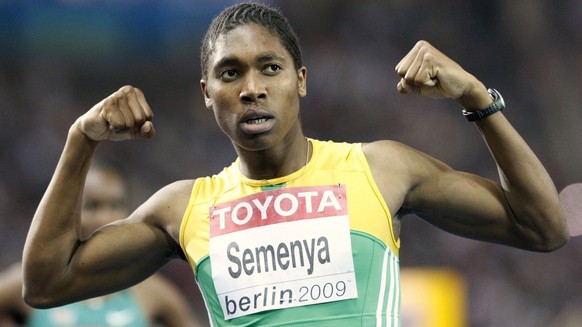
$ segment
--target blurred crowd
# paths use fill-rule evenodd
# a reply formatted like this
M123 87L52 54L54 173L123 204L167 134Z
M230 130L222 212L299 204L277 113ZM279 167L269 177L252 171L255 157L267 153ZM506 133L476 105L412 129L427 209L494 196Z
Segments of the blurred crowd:
M475 127L465 122L455 102L400 95L396 90L395 65L419 39L427 40L486 83L502 92L508 105L505 113L545 165L559 190L570 184L582 181L582 42L582 1L520 0L507 1L417 0L367 1L345 0L272 0L281 8L298 34L308 72L308 96L303 100L302 113L306 136L341 141L368 141L383 138L401 141L439 158L453 167L496 179L497 169ZM172 181L216 173L236 157L229 143L216 126L212 112L206 109L200 92L199 45L212 16L234 1L186 0L151 1L143 0L113 1L72 0L29 2L0 0L0 269L19 261L28 226L55 167L70 124L87 109L127 83L142 89L154 112L157 135L154 140L100 144L97 154L121 163L130 173L135 206L157 190ZM463 239L440 231L415 217L405 217L402 230L401 267L450 267L461 273L468 287L468 325L476 327L501 326L535 326L565 327L582 325L582 265L582 239L575 238L561 250L546 255ZM187 266L166 271L179 284L195 287ZM198 291L188 289L194 300ZM203 303L192 304L202 311Z

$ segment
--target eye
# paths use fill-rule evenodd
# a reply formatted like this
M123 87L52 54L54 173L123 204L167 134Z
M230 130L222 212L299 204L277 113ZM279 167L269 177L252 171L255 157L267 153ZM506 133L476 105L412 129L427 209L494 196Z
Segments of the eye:
M237 71L232 69L227 69L229 70L222 71L219 76L220 78L221 79L225 81L231 81L237 78L239 75Z
M263 70L266 74L271 75L275 75L280 71L282 70L282 67L276 64L268 64Z

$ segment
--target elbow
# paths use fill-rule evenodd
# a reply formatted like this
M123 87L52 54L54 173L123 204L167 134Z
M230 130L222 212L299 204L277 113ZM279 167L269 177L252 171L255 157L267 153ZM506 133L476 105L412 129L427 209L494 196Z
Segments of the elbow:
M57 306L51 299L50 297L41 295L42 294L33 294L28 291L25 289L23 289L23 298L25 302L25 303L34 308L39 309L45 309Z
M34 265L27 261L25 256L23 261L22 276L22 298L25 303L34 308L41 309L45 309L63 305L63 301L68 289L70 289L70 283L63 282L64 280L62 275L55 275L43 270L45 263Z
M45 295L41 293L37 293L31 292L30 288L26 287L22 287L22 297L27 304L32 307L38 309L45 309L52 308L58 306L58 305L50 295Z
M522 215L520 219L515 219L518 222L522 243L525 249L536 252L553 252L565 246L569 241L571 235L566 217L563 211L560 207L556 208L555 206L547 205L541 211L531 212L527 215Z
M550 232L545 238L545 245L544 252L550 252L555 251L566 245L569 241L571 237L571 233L569 227L568 222L565 215L563 211L560 210L558 215L559 219L553 220L555 223L548 226L545 230Z
M41 309L45 309L54 307L62 305L62 303L58 303L56 295L59 293L49 291L45 288L41 287L28 285L24 281L22 289L22 296L25 303L34 308Z
M567 232L556 233L551 237L546 237L542 243L541 241L541 246L536 251L543 252L552 252L557 250L563 247L569 242L570 238L570 234L566 231Z
M561 248L566 245L569 241L571 236L568 227L565 223L560 226L553 227L547 226L544 231L540 231L536 234L537 236L531 243L533 246L532 250L539 252L552 252L557 250Z
M567 244L569 240L569 235L568 237L558 241L548 242L547 242L536 247L531 249L532 250L538 252L546 253L553 252L561 248L566 244Z

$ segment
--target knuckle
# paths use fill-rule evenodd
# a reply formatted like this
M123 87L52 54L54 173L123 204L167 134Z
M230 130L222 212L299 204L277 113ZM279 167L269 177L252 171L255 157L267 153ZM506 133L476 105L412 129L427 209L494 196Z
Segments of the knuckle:
M138 113L134 115L134 118L137 125L141 125L147 121L146 117L142 112L138 112Z
M424 40L420 40L419 39L418 44L424 47L432 47L432 46L428 41Z
M126 85L124 86L123 86L119 89L119 93L127 94L133 91L133 87L130 85Z
M109 110L109 108L111 108L115 106L117 102L115 97L113 96L114 97L109 97L104 100L102 106L105 110Z
M423 40L419 40L415 45L418 49L423 49L430 45L427 41Z
M123 91L119 91L114 94L114 99L117 101L123 100L126 96L126 95Z
M128 85L121 87L118 91L114 93L114 97L119 101L119 100L126 99L128 96L129 95L133 93L133 87L132 87Z

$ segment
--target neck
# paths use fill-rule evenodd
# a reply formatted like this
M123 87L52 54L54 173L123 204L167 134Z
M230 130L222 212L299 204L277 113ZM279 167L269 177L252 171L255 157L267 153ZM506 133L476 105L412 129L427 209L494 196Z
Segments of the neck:
M303 135L300 142L296 142L285 147L280 147L277 149L272 149L252 152L243 157L239 155L240 161L240 169L242 174L247 177L255 180L272 179L288 175L305 167L309 160L312 151L310 142Z

